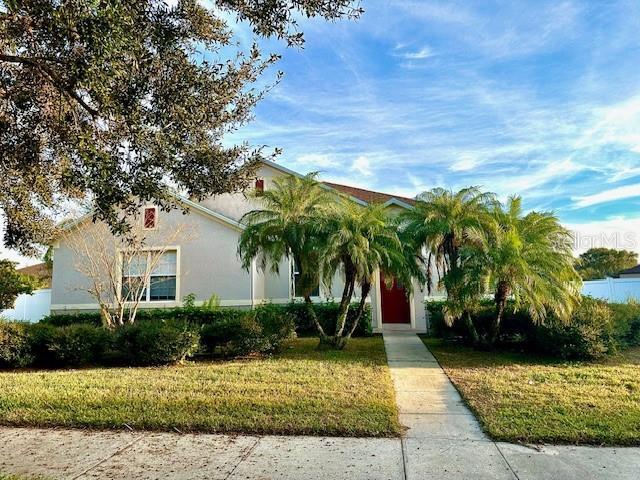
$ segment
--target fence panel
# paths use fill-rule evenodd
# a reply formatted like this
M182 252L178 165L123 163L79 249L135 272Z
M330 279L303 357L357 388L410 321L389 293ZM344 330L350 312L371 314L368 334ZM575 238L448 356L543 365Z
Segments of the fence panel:
M51 289L41 289L35 291L30 295L23 294L18 296L14 308L0 312L0 316L7 319L19 321L36 322L50 313L51 293Z

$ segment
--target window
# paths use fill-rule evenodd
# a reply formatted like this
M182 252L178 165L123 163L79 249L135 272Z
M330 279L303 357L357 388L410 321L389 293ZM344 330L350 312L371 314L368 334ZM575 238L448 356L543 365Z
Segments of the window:
M123 270L121 295L129 301L136 301L135 294L139 295L140 301L172 301L176 300L177 258L177 251L173 250L161 253L152 251L123 258ZM150 264L155 264L151 272L148 271Z
M299 272L296 267L295 262L292 262L292 270L293 292L293 297L301 297L303 290L301 287L301 276ZM319 278L316 284L311 292L311 297L320 297Z
M255 182L255 187L256 193L260 193L264 192L264 179L256 179Z
M157 225L157 221L158 211L157 207L145 207L143 214L143 223L144 229L155 229Z

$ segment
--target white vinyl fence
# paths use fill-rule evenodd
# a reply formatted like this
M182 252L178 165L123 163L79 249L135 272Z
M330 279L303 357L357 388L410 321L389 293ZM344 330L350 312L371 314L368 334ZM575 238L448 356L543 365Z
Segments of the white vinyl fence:
M51 293L51 289L42 289L34 291L31 295L22 294L18 296L13 309L5 310L0 312L0 317L7 319L18 321L37 322L50 313Z
M608 278L601 280L584 281L583 285L582 294L587 295L615 303L625 303L631 300L640 301L640 278Z

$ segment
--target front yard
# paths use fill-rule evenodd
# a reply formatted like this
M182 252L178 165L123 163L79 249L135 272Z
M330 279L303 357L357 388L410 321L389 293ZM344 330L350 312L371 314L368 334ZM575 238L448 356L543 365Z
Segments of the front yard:
M47 371L0 372L0 424L18 426L51 426L148 429L173 431L228 432L270 434L306 434L352 436L396 436L400 432L392 382L388 371L382 337L352 339L344 351L316 351L317 339L296 339L282 353L271 358L214 362L190 362L184 365L153 368L101 368Z
M533 443L577 443L603 445L640 445L640 348L629 350L623 355L605 362L556 362L523 354L499 352L482 352L460 346L444 344L441 340L423 339L475 413L489 435L498 440Z

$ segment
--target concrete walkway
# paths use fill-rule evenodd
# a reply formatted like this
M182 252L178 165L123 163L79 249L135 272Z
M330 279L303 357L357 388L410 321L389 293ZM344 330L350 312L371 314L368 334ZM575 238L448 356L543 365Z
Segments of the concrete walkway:
M486 437L435 359L415 334L385 332L384 337L390 367L396 389L401 422L408 428L403 439L343 438L252 436L135 432L96 432L77 430L49 429L0 428L0 473L36 474L56 479L161 479L166 480L285 479L326 480L341 479L358 480L457 479L577 480L602 479L623 480L640 479L640 448L545 447L537 448L493 442Z
M384 338L388 361L394 383L401 424L408 428L401 442L406 479L528 479L560 479L564 480L609 479L640 479L640 448L603 448L560 446L535 448L491 441L484 433L455 388L433 356L414 333L384 332Z

